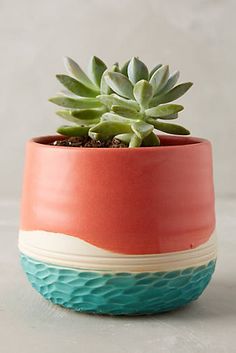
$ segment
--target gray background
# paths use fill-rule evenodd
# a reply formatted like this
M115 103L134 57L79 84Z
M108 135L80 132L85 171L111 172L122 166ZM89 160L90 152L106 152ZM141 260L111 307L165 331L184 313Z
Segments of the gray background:
M151 66L158 62L170 63L172 70L179 69L181 73L181 80L193 80L194 86L179 102L185 104L185 109L179 122L191 129L192 135L206 137L212 141L214 149L214 164L216 192L218 196L230 196L235 195L236 170L234 161L236 149L235 112L235 24L236 2L232 0L167 0L163 1L153 0L140 1L136 0L42 0L38 1L22 0L0 0L0 54L1 102L0 107L1 129L0 161L1 169L0 195L2 199L18 199L20 194L24 147L25 141L33 136L53 133L58 125L62 122L54 113L56 107L46 100L60 89L54 77L56 73L65 72L61 58L66 55L78 60L84 67L93 54L100 56L110 65L117 60L121 62L132 56L138 56Z

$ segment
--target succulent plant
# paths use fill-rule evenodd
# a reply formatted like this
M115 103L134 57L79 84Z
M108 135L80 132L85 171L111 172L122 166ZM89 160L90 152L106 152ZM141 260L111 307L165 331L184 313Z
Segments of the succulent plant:
M192 85L191 81L176 85L179 77L179 70L170 75L168 65L157 65L149 74L148 67L135 56L120 69L118 64L114 64L110 71L101 59L93 57L90 62L87 76L79 65L69 58L65 58L65 66L70 75L57 75L58 80L66 87L67 91L50 99L50 101L68 109L57 111L58 115L76 124L72 126L62 126L57 131L63 135L74 136L84 136L88 135L94 140L106 140L116 138L130 147L149 146L156 146L160 144L159 139L154 132L155 129L167 133L181 135L186 135L191 132L179 125L165 122L167 120L173 120L178 118L178 113L184 109L182 105L170 103L183 95Z

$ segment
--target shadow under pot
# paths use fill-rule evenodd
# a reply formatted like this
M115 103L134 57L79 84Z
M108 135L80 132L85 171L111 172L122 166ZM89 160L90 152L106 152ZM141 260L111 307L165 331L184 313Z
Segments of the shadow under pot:
M208 284L214 271L216 258L214 199L211 145L207 140L191 137L160 136L162 147L126 148L117 149L105 148L80 148L49 145L59 136L47 136L33 139L27 143L19 239L22 266L33 287L45 298L56 304L81 312L120 315L133 315L152 314L171 310L181 307L198 298Z

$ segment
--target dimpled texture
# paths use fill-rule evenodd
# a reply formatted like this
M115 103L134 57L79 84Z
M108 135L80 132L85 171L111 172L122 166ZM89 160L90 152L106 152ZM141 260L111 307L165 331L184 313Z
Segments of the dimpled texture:
M136 315L153 314L173 310L185 305L192 301L197 299L206 287L210 280L215 268L215 260L210 261L207 265L168 272L129 273L125 272L119 273L114 273L106 271L89 271L62 267L49 264L35 260L22 254L21 261L24 270L33 287L46 299L54 303L76 311L100 314L121 315Z

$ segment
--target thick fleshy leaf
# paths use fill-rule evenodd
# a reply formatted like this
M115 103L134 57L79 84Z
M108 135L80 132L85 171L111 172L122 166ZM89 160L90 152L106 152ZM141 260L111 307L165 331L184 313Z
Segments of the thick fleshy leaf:
M96 87L100 87L101 79L104 72L107 68L106 64L100 59L98 57L94 56L91 59L88 70L90 76L92 81L98 86Z
M135 121L134 120L117 114L110 112L107 113L103 114L101 118L101 122L102 121L119 122L127 124L131 124Z
M106 140L115 136L121 133L129 133L132 131L130 126L131 125L120 122L109 121L105 121L98 124L89 130L89 135L92 139L99 140Z
M177 82L179 78L180 73L179 71L175 71L174 73L170 75L166 83L161 89L158 93L158 94L162 94L167 92L174 87Z
M149 76L148 69L144 63L137 58L135 57L133 57L130 62L128 66L128 76L130 81L134 84L141 80L148 80Z
M158 64L150 71L149 76L150 79L154 73L162 66L162 64Z
M139 120L137 119L142 119L143 115L138 112L134 110L124 107L117 105L113 105L111 108L111 110L115 113L119 115L130 119L134 119Z
M120 72L124 75L128 77L128 66L130 62L130 60L128 60L128 61L124 63L124 64L121 68Z
M112 90L108 85L106 81L105 76L108 72L108 69L106 69L103 73L101 79L100 88L100 92L104 95L110 95L112 92Z
M140 147L142 143L142 138L141 138L134 133L131 138L129 145L129 148L133 148Z
M115 64L114 64L110 70L107 69L103 72L101 80L100 89L101 93L106 95L110 95L112 93L112 89L108 86L106 82L105 75L109 72L119 72L119 68L117 63Z
M153 89L151 85L148 81L142 80L138 82L137 82L134 87L133 93L137 101L141 106L142 108L146 108L152 98L153 94Z
M187 83L183 83L176 86L168 92L160 95L153 98L151 102L151 106L155 106L159 104L167 103L173 101L177 99L183 95L190 89L193 84L192 82L185 82Z
M158 119L165 120L173 120L178 118L178 113L174 114L172 114L160 117L158 117Z
M105 76L106 81L107 83L111 88L114 92L126 98L133 99L133 86L132 84L126 76L120 73L114 72L108 72Z
M57 129L57 131L58 133L66 136L76 137L77 136L87 136L90 127L88 126L62 126Z
M168 65L164 65L154 72L150 79L150 84L152 85L153 89L153 95L155 95L160 91L167 81L168 80L169 72L169 67Z
M97 108L99 109L87 109L73 110L71 114L75 117L81 119L96 119L100 117L101 117L105 110Z
M181 126L176 124L172 124L160 122L154 119L150 118L149 117L148 122L151 124L157 129L163 132L179 135L189 135L190 133L190 131L185 128Z
M119 134L115 136L115 138L128 145L129 145L131 139L133 135L133 133L126 133L124 134Z
M133 100L129 100L119 96L118 95L113 93L114 94L108 95L101 95L96 97L96 98L110 109L111 109L112 105L117 105L128 108L134 110L138 111L139 110L139 106L138 103Z
M82 118L76 117L72 115L73 111L67 110L60 110L62 111L57 111L56 114L66 120L80 125L93 125L99 122L100 120L100 118L95 118L87 119L89 118L84 119Z
M50 98L49 101L60 106L68 108L80 109L93 108L102 107L102 103L97 99L93 98L86 98L88 97L80 98L73 98L64 96L60 95L62 96L58 96Z
M181 105L173 104L165 104L167 105L162 105L145 110L145 114L148 116L155 117L164 117L173 114L175 114L183 110L185 108Z
M158 136L153 132L152 131L149 135L144 138L142 142L142 146L146 147L151 146L159 146L160 144L160 140Z
M60 74L55 76L57 77L57 78L63 86L64 86L70 91L78 96L85 97L96 97L96 96L98 92L94 91L87 87L83 84L77 80L67 75Z
M78 81L82 83L86 86L96 91L97 89L97 88L81 68L75 61L68 57L65 57L64 60L64 64L69 74L75 77Z
M147 123L143 121L136 121L138 122L134 122L131 126L132 129L139 138L143 139L147 136L152 132L154 127L148 123Z

